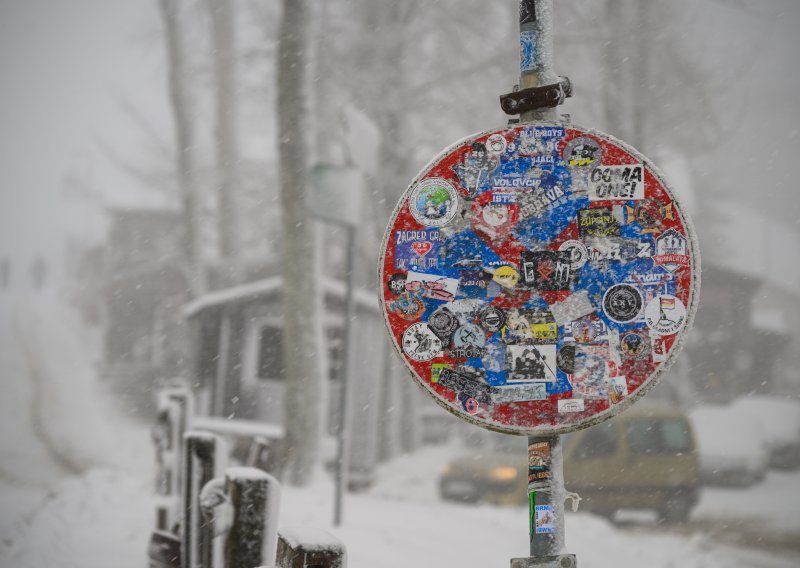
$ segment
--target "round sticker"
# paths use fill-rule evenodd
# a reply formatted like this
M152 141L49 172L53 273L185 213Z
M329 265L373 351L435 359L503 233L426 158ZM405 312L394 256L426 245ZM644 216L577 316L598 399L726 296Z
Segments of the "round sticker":
M382 244L379 289L389 334L413 379L441 406L466 421L494 431L531 436L557 435L587 427L616 415L648 392L679 353L698 301L699 271L696 240L689 220L659 171L638 151L606 134L565 123L523 123L486 131L459 141L434 158L415 178L395 208ZM404 287L398 274L407 274Z
M442 346L442 342L430 329L426 323L415 323L404 332L402 340L403 352L411 359L417 361L429 361L437 356L441 352Z
M453 336L453 343L458 348L462 348L471 346L476 347L484 347L486 338L483 330L477 325L469 323L462 326L456 330Z
M499 134L495 134L488 137L486 145L488 151L492 154L498 155L504 153L508 145L507 141L503 135Z
M599 165L602 161L603 151L599 143L591 137L578 137L569 142L566 146L564 152L564 158L570 168L580 168L593 169Z
M505 323L506 319L504 312L499 308L489 305L480 313L479 318L480 324L486 331L493 332L499 332Z
M603 298L603 309L607 316L613 321L619 323L626 323L635 320L642 310L643 304L643 299L641 294L638 289L633 286L625 284L618 284L608 289Z
M418 184L412 192L409 201L409 208L415 220L426 227L441 227L449 223L455 215L458 209L458 193L450 182L441 178L429 178Z
M568 240L561 244L558 250L560 251L569 253L570 265L573 270L579 270L587 261L589 257L588 249L584 243L578 240Z
M459 322L456 316L446 308L439 308L428 318L428 326L436 335L444 341L448 342L453 333L459 327Z
M647 357L651 349L649 338L644 333L637 331L630 331L620 337L620 348L623 354L627 357L638 359L643 359Z
M654 298L649 302L645 310L645 319L649 328L660 335L673 335L683 328L687 320L687 310L681 299L673 295L662 295Z
M471 397L467 397L463 402L463 407L465 411L471 415L473 415L477 413L479 409L479 404L477 400Z

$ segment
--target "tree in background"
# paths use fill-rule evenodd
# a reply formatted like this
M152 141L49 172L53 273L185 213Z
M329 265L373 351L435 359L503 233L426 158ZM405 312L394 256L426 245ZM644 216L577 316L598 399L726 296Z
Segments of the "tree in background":
M238 166L240 160L237 125L238 100L237 93L238 86L235 15L232 0L208 0L212 37L216 124L213 138L216 152L218 250L223 263L231 271L235 272L239 251L239 245L237 235L237 195L239 191Z
M159 4L164 25L165 39L167 51L168 76L171 108L175 124L176 172L180 196L183 238L182 239L185 268L193 297L205 292L205 269L202 262L202 252L199 240L198 222L199 215L197 179L196 134L194 122L195 105L188 79L188 72L186 60L186 44L183 20L179 12L181 3L174 0L160 0Z
M312 224L306 204L308 197L307 88L306 84L307 40L309 13L307 0L284 0L277 61L277 104L279 171L283 234L283 343L286 379L285 403L286 431L278 460L280 471L289 483L303 485L309 481L314 464L318 462L322 420L323 373L320 367L320 346L312 332L316 318L322 316L316 310L316 289Z

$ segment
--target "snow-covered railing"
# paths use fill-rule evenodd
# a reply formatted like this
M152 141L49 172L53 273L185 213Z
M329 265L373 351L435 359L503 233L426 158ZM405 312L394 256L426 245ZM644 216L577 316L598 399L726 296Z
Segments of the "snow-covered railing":
M156 490L163 502L157 507L156 527L152 535L148 551L150 568L345 568L345 548L337 539L321 531L278 530L279 481L260 469L249 467L227 467L229 452L224 436L245 436L253 439L252 455L267 452L270 441L283 437L282 429L253 422L197 419L192 416L193 398L190 388L173 384L157 393L159 413L153 437L158 468Z

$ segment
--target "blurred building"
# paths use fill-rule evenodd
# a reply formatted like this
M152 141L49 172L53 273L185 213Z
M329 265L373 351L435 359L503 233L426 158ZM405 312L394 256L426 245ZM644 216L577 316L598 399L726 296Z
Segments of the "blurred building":
M796 229L764 216L758 212L728 203L714 203L714 213L697 217L703 263L701 300L695 326L687 346L691 364L690 377L696 392L702 400L725 402L744 394L773 392L796 396L800 375L797 370L800 366L800 266L790 261L800 246L800 235Z

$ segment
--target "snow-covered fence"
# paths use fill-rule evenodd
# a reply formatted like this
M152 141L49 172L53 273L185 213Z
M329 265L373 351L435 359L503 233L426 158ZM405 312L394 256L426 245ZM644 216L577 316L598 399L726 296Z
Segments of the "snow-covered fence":
M225 436L244 436L251 440L248 463L264 463L271 442L283 434L270 425L192 417L193 397L190 389L173 384L158 393L159 414L153 437L156 448L157 474L156 493L164 499L157 506L156 528L152 535L148 551L150 568L255 568L259 566L274 568L343 568L345 564L345 548L337 539L321 531L278 531L278 508L280 485L276 479L260 469L249 467L226 467L231 457Z
M156 395L157 403L157 420L152 432L155 449L156 470L155 489L158 500L156 511L156 528L165 531L171 530L179 517L180 503L180 490L183 472L182 463L184 436L193 413L194 397L190 387L175 379L167 386L159 390Z
M215 524L212 518L201 519L200 514L205 510L202 506L200 495L209 482L219 477L226 462L227 450L223 438L211 433L196 431L189 431L184 436L183 511L184 527L188 527L192 530L184 530L182 534L182 548L185 566L195 566L212 567L220 555L220 547L215 536Z
M196 532L201 539L213 540L221 534L223 553L210 564L184 564L188 567L202 566L209 568L251 568L264 565L274 565L277 542L277 525L280 488L277 480L263 471L253 468L229 468L225 473L225 477L212 480L205 485L200 496L200 504L206 521L216 527L213 532L202 531L202 525L192 524L187 528L192 532Z
M280 529L277 553L277 568L344 568L346 564L346 551L344 545L337 539L325 531L314 529Z

